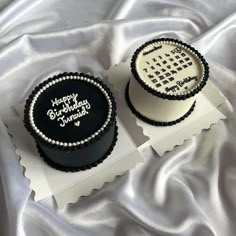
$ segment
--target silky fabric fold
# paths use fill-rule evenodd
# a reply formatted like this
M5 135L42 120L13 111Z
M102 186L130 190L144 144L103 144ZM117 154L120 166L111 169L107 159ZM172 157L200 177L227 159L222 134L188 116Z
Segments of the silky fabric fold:
M161 159L149 146L143 150L145 163L138 166L113 182L105 185L102 189L93 192L90 196L82 198L75 204L71 204L59 211L53 196L37 202L33 200L33 193L26 178L4 124L0 122L0 236L16 236L31 235L38 236L67 235L71 236L84 235L147 235L168 236L172 235L183 236L234 236L236 232L235 220L236 216L236 114L234 111L228 119L220 122L167 153ZM236 106L236 63L236 46L235 42L236 32L236 1L171 0L104 0L96 1L69 0L65 1L57 0L48 1L44 0L5 0L0 3L0 116L4 120L16 117L13 105L24 101L31 91L38 83L55 74L66 71L90 72L96 75L112 66L130 58L137 47L146 41L159 37L169 37L179 39L191 44L204 55L210 66L210 78L226 96L234 107Z

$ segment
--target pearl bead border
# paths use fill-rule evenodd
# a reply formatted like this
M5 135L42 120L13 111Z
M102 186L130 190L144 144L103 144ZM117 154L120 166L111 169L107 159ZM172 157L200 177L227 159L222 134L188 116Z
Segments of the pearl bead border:
M91 76L87 77L86 76L85 74L81 75L77 74L79 75L62 75L62 77L49 82L45 85L35 94L29 107L29 121L31 126L36 133L38 135L45 141L51 144L57 145L63 147L73 147L83 145L87 143L99 135L106 128L110 121L112 116L112 108L113 110L112 101L108 93L102 86L91 78ZM75 80L73 79L84 81L89 83L95 86L103 93L107 100L109 106L108 115L106 120L100 129L95 132L87 138L83 140L75 142L69 142L69 143L51 139L51 138L47 137L44 133L39 130L35 124L33 114L34 107L37 100L42 93L50 87L56 84L57 83L67 80Z
M175 96L176 95L184 96L189 94L194 90L199 87L204 78L205 74L205 71L203 63L195 52L188 47L178 42L175 42L167 40L163 40L163 41L154 42L147 45L143 48L142 49L137 56L135 63L137 68L138 68L137 62L138 62L139 57L143 56L140 54L145 51L149 48L153 47L157 45L168 45L179 46L191 55L197 60L199 65L200 65L202 73L201 78L199 79L197 84L187 91L186 92L178 93L173 93L172 91L168 92L164 92L160 91L156 88L145 81L139 73L137 69L137 74L138 73L140 78L148 87L161 93L165 93L166 94Z

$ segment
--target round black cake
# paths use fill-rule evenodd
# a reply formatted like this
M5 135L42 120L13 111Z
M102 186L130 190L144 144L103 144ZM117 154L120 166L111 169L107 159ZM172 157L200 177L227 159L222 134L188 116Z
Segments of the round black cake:
M89 75L81 73L63 73L50 78L37 86L30 95L26 102L24 116L24 124L35 140L40 154L46 161L49 164L55 168L66 171L73 171L84 170L92 167L103 161L112 151L117 139L116 110L116 106L114 98L108 87L99 79Z

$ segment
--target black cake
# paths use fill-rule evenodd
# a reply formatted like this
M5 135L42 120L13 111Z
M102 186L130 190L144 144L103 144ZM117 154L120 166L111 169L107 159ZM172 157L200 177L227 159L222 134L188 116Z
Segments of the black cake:
M108 87L99 79L89 75L81 73L63 73L48 79L36 87L30 95L26 102L24 116L24 120L25 126L35 140L40 154L48 164L58 169L66 171L73 171L84 170L92 167L103 161L112 151L117 139L116 110L116 106L114 98Z

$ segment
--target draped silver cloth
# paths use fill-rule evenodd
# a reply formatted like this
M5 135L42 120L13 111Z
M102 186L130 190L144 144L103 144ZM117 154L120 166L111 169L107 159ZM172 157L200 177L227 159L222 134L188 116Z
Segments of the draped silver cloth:
M144 149L145 164L138 166L113 182L104 186L101 190L95 191L88 197L82 198L75 204L70 204L63 210L59 210L52 196L36 203L27 178L22 175L22 168L5 126L0 122L0 236L31 235L37 236L68 235L136 235L227 236L236 236L236 144L236 113L234 112L227 120L223 121L189 140L160 159L151 148ZM188 42L204 54L210 65L211 79L227 97L234 107L236 103L236 13L236 1L210 0L212 1L196 0L187 1L183 0L102 0L98 1L84 0L1 0L0 6L0 114L3 120L16 115L11 107L24 100L36 84L52 74L67 71L100 72L129 58L137 47L145 41L158 37L172 37Z

